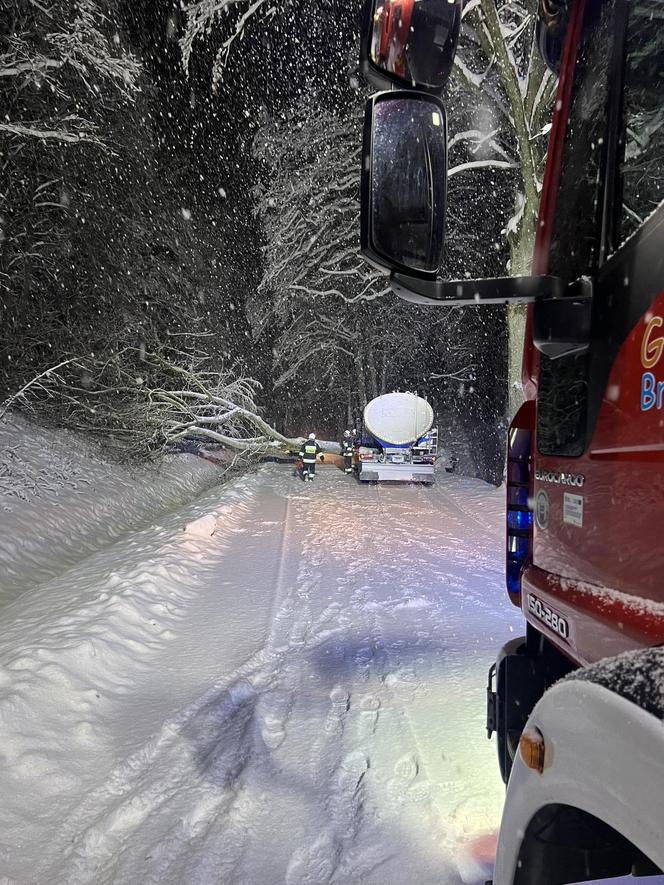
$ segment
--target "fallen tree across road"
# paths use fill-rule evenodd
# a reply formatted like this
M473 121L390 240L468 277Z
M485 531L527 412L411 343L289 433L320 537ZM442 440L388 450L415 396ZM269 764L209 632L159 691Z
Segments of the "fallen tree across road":
M290 438L279 432L262 417L256 397L261 388L260 382L244 374L237 366L212 368L209 360L194 353L172 349L148 352L140 348L127 348L110 356L71 357L40 373L0 405L0 416L14 409L28 412L36 420L103 436L106 442L116 442L130 460L151 454L183 439L207 439L243 456L253 457L298 451L304 440L300 437Z

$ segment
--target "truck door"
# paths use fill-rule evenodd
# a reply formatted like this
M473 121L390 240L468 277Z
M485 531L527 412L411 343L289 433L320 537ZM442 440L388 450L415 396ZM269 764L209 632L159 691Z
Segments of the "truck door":
M641 641L644 645L664 640L664 617L651 603L664 602L664 555L659 533L664 514L664 210L660 203L664 196L664 3L660 0L615 0L601 4L588 0L578 53L563 155L548 270L573 284L583 276L591 278L593 303L590 346L586 352L553 360L542 355L538 388L534 494L536 509L532 568L525 574L523 606L539 627L551 633L550 625L542 622L550 606L565 625L556 641L570 644L579 660L592 660Z

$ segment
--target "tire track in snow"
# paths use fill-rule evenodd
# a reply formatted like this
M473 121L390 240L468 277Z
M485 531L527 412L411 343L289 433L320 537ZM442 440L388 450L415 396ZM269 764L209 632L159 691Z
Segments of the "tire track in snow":
M115 854L148 819L170 805L179 794L186 794L200 776L187 749L191 742L189 733L198 731L195 739L200 742L206 721L213 721L217 736L236 722L246 720L247 729L254 721L254 710L260 693L268 690L289 646L280 644L282 631L279 621L288 605L289 588L284 576L286 540L290 524L287 498L279 543L278 566L270 629L266 645L240 667L218 680L200 697L165 721L158 732L112 771L107 780L91 793L63 822L55 850L49 845L48 859L39 872L39 881L53 881L54 871L53 857L62 857L65 863L55 862L58 880L75 883L112 881ZM249 760L247 732L244 728L235 745L236 755L228 755L226 762L235 781ZM203 802L210 809L216 806L218 814L229 813L234 796L223 795L211 804L207 789L203 789ZM266 711L264 733L267 743L278 743L280 728L274 716ZM189 825L182 824L180 849L189 844L193 829L201 829L195 812ZM169 852L177 858L180 853L171 841ZM213 754L216 739L214 734L211 738ZM205 776L215 760L211 757Z
M317 832L308 832L306 842L293 852L286 874L287 885L309 885L325 881L354 882L388 860L384 851L378 853L370 846L359 848L358 837L364 823L367 781L371 779L371 759L384 700L392 694L388 681L394 671L399 672L400 660L384 635L380 614L380 604L364 605L355 609L355 625L362 619L368 640L354 656L354 669L347 678L353 689L365 682L365 675L376 684L366 685L364 693L350 690L344 683L335 684L330 693L330 704L321 735L313 751L310 767L313 771L327 769L327 785L323 791L328 796L327 813L330 820ZM425 768L416 732L407 709L399 711L399 720L390 712L390 732L399 734L399 746L415 747L394 762L393 775L387 786L387 792L396 808L401 805L409 791L411 801L419 788L423 802L428 798ZM394 525L388 520L378 487L371 487L374 509L377 513L376 526ZM387 538L383 527L380 537L372 537L377 547ZM376 563L371 559L369 565L375 569ZM376 822L369 819L369 829Z
M444 599L430 588L436 577L431 556L422 562L412 535L424 521L430 546L438 543L442 560L454 549L444 530L437 529L435 498L422 507L422 490L390 491L354 487L331 474L317 487L295 494L284 473L269 486L284 499L285 515L270 549L278 548L266 644L241 666L215 680L206 691L164 721L158 733L129 756L66 820L54 854L52 846L34 881L179 883L248 882L259 885L285 880L290 885L319 882L398 882L404 856L412 858L417 882L459 882L453 871L447 876L447 855L436 857L436 878L413 852L403 854L409 828L416 819L426 833L438 833L444 849L450 809L437 807L437 785L430 782L431 747L421 746L422 728L413 717L422 682L436 677ZM459 789L458 773L451 772L445 790L453 797ZM253 526L254 535L263 534L258 517ZM402 859L387 870L398 851ZM327 519L331 534L321 531Z
M266 645L243 666L212 687L206 694L164 723L159 734L117 768L108 782L90 795L63 827L66 862L57 875L71 883L106 882L116 879L115 863L121 846L129 844L140 828L146 828L163 812L172 814L180 796L186 795L189 811L182 815L180 824L152 844L149 855L153 870L144 881L181 881L181 866L191 854L193 842L200 842L233 879L242 863L243 843L248 836L242 814L232 815L241 797L244 772L252 763L257 739L273 752L284 742L292 695L297 692L297 681L287 675L288 653L315 646L322 638L310 634L312 615L300 588L315 590L321 575L314 556L306 556L311 547L305 541L295 581L288 573L288 548L293 536L290 500L286 497L286 511L281 526L279 562L272 607L271 626ZM192 771L191 760L184 751L190 731L201 731L209 717L217 733L210 736L211 749L204 776L214 767L214 752L234 727L237 733L223 766L230 786L214 799ZM293 602L296 595L300 604L296 618ZM210 850L216 841L224 850Z
M279 555L279 562L275 584L275 593L273 598L270 633L265 649L269 651L277 646L279 634L283 632L283 619L289 614L291 607L290 602L292 591L286 579L286 554L292 518L290 497L285 498L285 511L281 531L281 537Z

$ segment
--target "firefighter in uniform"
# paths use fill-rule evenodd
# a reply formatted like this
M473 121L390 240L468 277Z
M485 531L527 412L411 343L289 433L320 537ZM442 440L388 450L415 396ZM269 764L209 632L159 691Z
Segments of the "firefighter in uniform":
M321 451L320 447L316 441L315 434L310 432L308 439L301 449L299 453L303 463L303 480L313 481L315 473L316 460Z
M345 430L343 436L341 443L341 452L344 463L344 472L348 474L352 473L353 438L352 440L351 430Z

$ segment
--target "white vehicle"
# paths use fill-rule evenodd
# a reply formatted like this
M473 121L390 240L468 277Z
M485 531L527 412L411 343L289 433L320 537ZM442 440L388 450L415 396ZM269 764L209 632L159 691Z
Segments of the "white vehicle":
M437 455L437 429L432 427L434 419L433 409L428 402L412 393L396 392L380 396L368 403L364 410L364 431L354 459L359 481L412 481L430 484L434 482L434 466Z

